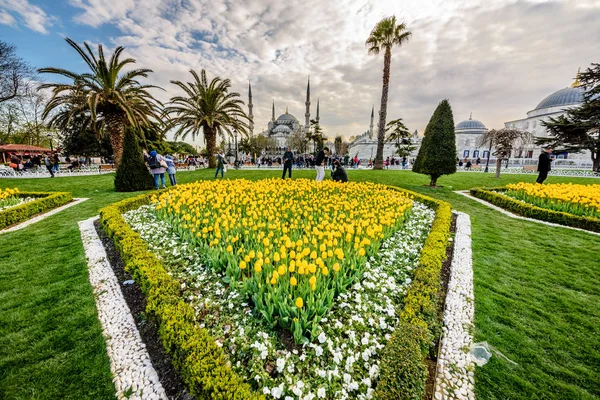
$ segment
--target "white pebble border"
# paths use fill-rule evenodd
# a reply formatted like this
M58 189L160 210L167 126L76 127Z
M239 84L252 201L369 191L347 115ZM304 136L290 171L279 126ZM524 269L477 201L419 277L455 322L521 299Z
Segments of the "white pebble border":
M76 205L84 201L88 200L88 198L74 198L73 201L44 213L13 226L2 230L0 230L0 235L6 233L11 232L22 229L30 225L40 221L50 216L60 212L68 208Z
M472 340L474 309L473 278L471 239L471 224L469 215L457 211L456 230L454 241L454 248L444 314L441 343L437 364L437 372L434 399L439 400L453 399L464 400L475 400L474 387L474 365L469 353Z
M549 222L531 218L524 217L510 212L500 207L490 203L484 200L471 195L469 191L455 191L455 193L460 194L466 197L476 201L489 207L490 208L500 212L503 214L513 218L518 219L534 222L554 227L564 228L583 232L591 234L600 236L600 233L579 228Z
M118 399L149 400L168 399L156 372L120 289L119 283L109 263L105 249L95 230L94 223L98 218L98 216L79 222L79 226L89 268L89 278L93 289L99 316L106 342L107 352L110 359L112 373Z

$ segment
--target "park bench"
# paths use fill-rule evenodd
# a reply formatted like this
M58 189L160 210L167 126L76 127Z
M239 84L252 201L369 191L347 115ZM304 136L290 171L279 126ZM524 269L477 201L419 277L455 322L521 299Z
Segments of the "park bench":
M109 171L113 171L115 168L113 164L101 164L103 165L99 165L99 172Z
M523 170L527 172L533 172L537 171L537 166L533 165L525 165L524 167L523 165Z

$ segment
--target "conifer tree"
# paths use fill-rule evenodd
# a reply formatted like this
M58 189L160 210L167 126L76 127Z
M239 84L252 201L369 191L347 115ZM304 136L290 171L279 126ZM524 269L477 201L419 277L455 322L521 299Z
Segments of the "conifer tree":
M144 161L141 148L139 146L134 127L129 127L125 129L124 140L124 148L122 157L116 172L114 184L117 192L130 192L135 191L148 190L154 188L153 179Z
M451 174L456 172L456 147L453 114L449 102L445 99L439 104L427 125L420 149L413 168L414 173L415 172L431 176L430 186L436 186L437 180L441 175Z

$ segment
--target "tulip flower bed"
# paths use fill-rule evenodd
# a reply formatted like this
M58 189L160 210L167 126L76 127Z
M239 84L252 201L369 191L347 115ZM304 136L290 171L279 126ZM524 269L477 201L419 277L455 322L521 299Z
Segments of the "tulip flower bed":
M17 206L26 202L33 200L33 198L19 197L19 190L16 188L13 189L7 188L3 190L0 188L0 211Z
M333 305L334 298L359 281L365 270L367 258L377 253L381 241L389 236L401 226L405 213L413 203L404 193L388 189L382 185L355 183L345 185L329 181L321 183L308 180L265 180L257 182L238 180L234 181L203 181L178 187L152 198L157 217L173 228L177 235L205 257L204 262L212 271L223 275L223 281L238 290L267 325L290 330L296 343L314 339L319 333L319 321Z
M600 218L600 185L582 185L569 183L563 184L551 184L545 185L526 183L520 183L507 185L504 194L513 198L539 207L586 217Z
M0 190L0 230L27 220L37 214L54 209L71 201L72 197L71 193L61 192L54 192L50 193L42 192L20 192L17 188Z
M198 251L196 245L182 238L174 227L161 219L155 205L142 207L124 214L126 221L148 244L150 250L160 258L171 275L181 283L182 297L192 305L201 323L200 327L207 329L218 345L228 354L232 368L239 376L246 377L255 389L270 398L283 399L315 399L372 398L380 370L380 356L399 321L397 311L412 281L411 277L416 267L435 214L433 210L420 203L415 203L401 226L381 243L380 251L364 260L363 274L354 283L333 298L332 305L312 328L316 336L313 341L305 340L297 346L285 332L277 328L259 312L254 311L243 285L232 286L223 270L219 271L207 266L208 256Z

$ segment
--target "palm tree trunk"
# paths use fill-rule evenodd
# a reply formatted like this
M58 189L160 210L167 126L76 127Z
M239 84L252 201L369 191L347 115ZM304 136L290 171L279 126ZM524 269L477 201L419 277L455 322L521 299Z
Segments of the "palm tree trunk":
M387 112L387 105L390 75L391 55L391 48L386 48L384 56L383 83L380 111L379 113L378 136L377 151L375 160L374 169L383 169L383 152L385 136L385 128Z
M126 120L124 114L118 113L112 114L107 114L105 118L106 118L106 127L109 137L111 145L113 152L115 167L118 167L123 153L123 139L125 127Z
M207 146L208 160L210 168L216 168L216 160L215 156L216 150L216 131L212 128L207 125L203 125L203 130Z

